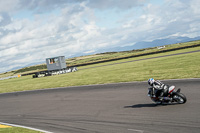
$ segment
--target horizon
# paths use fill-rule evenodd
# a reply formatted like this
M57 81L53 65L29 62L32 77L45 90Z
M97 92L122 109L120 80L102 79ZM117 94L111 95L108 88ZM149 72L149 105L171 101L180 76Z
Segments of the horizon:
M161 48L165 48L165 46L170 45L178 44L182 44L192 42L200 41L200 39L196 40L193 40L184 42L180 42L176 43L163 45L159 45L151 47L149 47L138 49L121 50L115 51L108 51L101 53L89 54L77 56L69 58L65 58L65 60L73 58L83 57L86 56L90 56L100 54L111 53L124 52L138 50L152 48L157 48L157 49ZM9 71L0 73L1 74L8 73L12 71L18 71L18 70L27 68L36 66L45 65L46 65L46 59L51 58L56 58L54 57L49 57L44 59L45 61L39 64L35 64L22 67L18 69L14 69ZM55 56L58 57L59 57L59 56ZM148 41L147 43L149 43ZM61 56L63 55L59 55Z

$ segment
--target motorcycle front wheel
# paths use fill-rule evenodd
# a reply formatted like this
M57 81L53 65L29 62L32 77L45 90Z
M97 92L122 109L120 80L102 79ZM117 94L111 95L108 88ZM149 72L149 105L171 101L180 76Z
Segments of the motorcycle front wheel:
M182 104L186 103L187 100L185 95L181 93L175 93L173 97L173 98L177 103Z

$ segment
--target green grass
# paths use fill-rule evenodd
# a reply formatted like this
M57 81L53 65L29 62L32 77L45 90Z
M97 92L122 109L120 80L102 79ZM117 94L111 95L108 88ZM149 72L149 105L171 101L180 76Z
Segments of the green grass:
M152 55L145 56L110 62L92 65L77 68L81 70L76 72L59 75L39 78L32 78L32 76L24 76L20 78L11 79L5 80L0 81L1 86L0 87L0 93L12 92L19 91L32 90L50 88L60 87L75 86L97 84L114 83L121 82L140 81L144 81L151 77L158 79L172 79L195 78L200 78L200 52L181 55L172 56L146 60L139 61L113 65L108 64L116 63L141 59L158 56L196 50L200 50L200 47L196 47L194 48L190 48L171 52ZM99 65L108 65L106 66L94 68L86 69L85 68L96 66L101 66Z
M12 127L8 128L0 128L0 133L41 133L43 132L35 131L31 130L17 127Z

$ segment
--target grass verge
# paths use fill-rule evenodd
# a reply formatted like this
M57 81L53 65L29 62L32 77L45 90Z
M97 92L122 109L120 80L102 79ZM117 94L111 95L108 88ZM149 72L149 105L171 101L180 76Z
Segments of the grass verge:
M35 131L31 130L17 127L11 127L7 128L0 128L0 133L41 133L43 132Z

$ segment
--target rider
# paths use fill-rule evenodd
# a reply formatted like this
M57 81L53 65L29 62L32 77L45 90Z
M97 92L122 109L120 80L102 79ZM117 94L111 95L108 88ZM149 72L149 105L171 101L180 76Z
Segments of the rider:
M155 80L152 78L151 77L148 81L148 83L151 87L152 85L152 96L155 97L156 97L155 94L155 89L160 90L161 90L160 96L157 98L163 99L164 97L163 96L165 91L167 91L168 87L168 86L164 84L160 81L159 80Z

